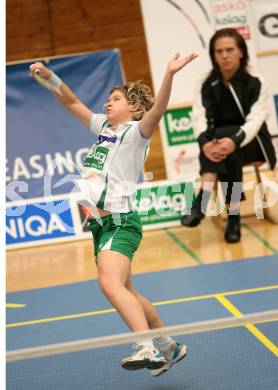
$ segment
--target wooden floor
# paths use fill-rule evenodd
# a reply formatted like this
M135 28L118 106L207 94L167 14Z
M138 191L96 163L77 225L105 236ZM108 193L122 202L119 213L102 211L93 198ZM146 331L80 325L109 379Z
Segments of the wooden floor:
M240 243L234 244L226 244L223 239L223 230L216 225L210 218L206 218L201 225L193 229L178 227L165 230L145 231L142 243L133 260L133 272L136 273L157 271L181 267L240 259L273 254L278 251L278 226L271 223L266 220L260 221L253 218L244 218L243 223L247 225L242 228L242 239ZM96 268L93 258L92 240L83 240L75 242L8 251L6 267L7 275L7 291L10 292L76 282L96 278Z
M188 266L233 260L274 254L278 254L278 226L266 220L259 220L254 217L242 217L242 238L240 243L228 244L223 239L225 221L216 224L214 219L208 217L197 227L192 229L179 226L170 229L146 231L140 247L133 260L133 273L152 272ZM93 247L92 240L82 240L74 242L8 251L7 253L6 270L7 280L6 284L8 292L65 284L96 278L96 268L93 256ZM252 200L243 203L243 214L249 211L248 206L252 208Z

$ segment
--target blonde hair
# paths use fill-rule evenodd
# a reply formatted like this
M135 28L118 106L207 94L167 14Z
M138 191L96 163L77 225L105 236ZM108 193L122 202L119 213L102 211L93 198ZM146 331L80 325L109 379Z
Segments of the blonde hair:
M117 90L123 93L127 100L129 105L135 106L136 110L134 113L134 119L139 121L143 117L146 112L150 110L154 103L154 100L151 89L148 85L144 84L140 80L133 82L129 82L122 85L118 85L114 86L110 92L110 95Z

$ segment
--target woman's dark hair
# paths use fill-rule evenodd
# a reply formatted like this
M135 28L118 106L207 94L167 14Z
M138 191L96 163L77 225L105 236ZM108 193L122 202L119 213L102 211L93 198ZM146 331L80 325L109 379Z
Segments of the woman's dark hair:
M247 46L245 41L243 38L235 29L231 28L226 28L216 31L215 33L212 37L209 44L209 53L211 60L213 68L211 74L214 74L219 73L219 67L215 59L215 54L214 56L215 48L215 43L217 39L225 37L229 37L234 38L235 41L237 46L242 52L242 57L240 60L240 66L238 71L241 73L247 73L247 71L249 56Z

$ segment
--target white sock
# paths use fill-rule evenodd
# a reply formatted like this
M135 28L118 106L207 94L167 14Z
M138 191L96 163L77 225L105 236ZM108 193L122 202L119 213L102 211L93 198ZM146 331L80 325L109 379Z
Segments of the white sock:
M145 347L150 347L148 348L154 349L154 347L155 349L154 344L152 339L148 339L144 340L137 342L137 345Z
M169 350L175 342L171 337L167 336L162 336L164 337L160 337L156 339L155 340L155 344L158 349L162 352L165 352Z

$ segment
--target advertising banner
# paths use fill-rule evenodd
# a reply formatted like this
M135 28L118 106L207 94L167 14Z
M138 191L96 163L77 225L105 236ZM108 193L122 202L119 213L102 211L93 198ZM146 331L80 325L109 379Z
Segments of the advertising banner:
M24 207L24 212L20 213L13 213L13 207L8 207L6 211L6 242L9 247L9 245L32 242L39 240L45 240L69 237L75 235L75 231L73 221L68 199L61 201L47 202L41 203L27 204ZM56 213L52 212L52 208L59 206L62 201L64 204L63 211Z
M252 19L252 25L254 38L256 45L256 50L258 58L258 68L260 72L265 78L269 94L269 109L270 109L268 121L268 126L271 134L276 135L278 134L277 96L278 94L278 74L277 70L278 66L278 5L277 0L254 0L250 2L250 8Z
M276 113L276 118L278 123L278 95L274 95L274 101Z
M257 66L256 55L250 27L250 23L247 0L151 0L141 0L141 5L146 36L153 83L156 94L157 93L167 64L175 53L179 52L184 55L194 52L198 53L198 58L175 76L174 82L168 109L163 119L160 123L160 128L167 176L168 180L178 180L182 181L195 180L199 173L199 147L195 139L191 121L191 108L197 86L211 68L208 50L209 42L215 30L226 27L236 28L244 37L248 46L251 64L255 70Z
M169 226L169 224L180 224L181 215L191 208L192 202L194 195L194 189L191 182L185 183L162 182L158 183L154 183L151 185L140 186L137 190L136 197L134 205L140 216L143 226L145 229L156 226L156 227Z
M91 237L91 233L88 229L87 224L88 219L92 216L89 210L84 205L84 200L81 193L73 193L66 199L62 196L54 196L58 200L48 199L40 202L26 201L28 202L9 203L6 210L6 240L8 249L13 249L24 247L49 244L55 242L86 239ZM190 211L195 192L192 182L188 182L160 181L162 182L144 183L138 184L136 193L133 202L133 206L140 216L144 231L148 230L180 225L181 216Z
M214 22L215 30L218 30L224 28L233 28L237 30L244 38L246 40L250 39L251 35L250 30L250 26L248 20L248 13L247 8L248 4L247 0L212 0L211 4Z
M199 153L199 148L195 138L192 122L192 107L190 103L173 106L169 106L163 117L163 126L165 130L167 153L167 161L169 169L171 173L171 180L179 181L182 178L187 181L191 180L194 181L198 175L199 169L199 161L198 157Z
M171 180L188 180L188 171L193 178L198 174L198 147L194 138L191 120L191 106L198 81L210 68L210 61L208 55L208 46L209 40L214 31L213 20L211 11L210 0L197 1L189 0L141 0L141 5L147 41L152 77L155 93L157 94L164 72L169 61L176 52L186 55L192 52L198 53L198 58L183 71L179 72L175 77L168 110L160 124L160 128L167 178Z
M185 214L191 207L192 202L194 198L194 189L191 182L180 182L160 181L162 182L138 184L133 206L140 216L144 231L145 230L178 225L180 224L181 215ZM77 224L77 230L84 233L88 232L87 221L91 216L90 212L83 204L83 200L81 199L76 202L79 212L79 224Z
M278 4L276 0L263 0L259 1L252 1L250 4L253 18L253 22L255 33L255 38L258 52L273 51L278 51Z
M58 104L49 91L44 89L29 76L29 67L31 62L7 65L6 71L7 121L6 149L7 159L6 167L7 201L35 198L67 193L75 189L70 175L78 175L82 165L82 161L96 137L78 121L70 115ZM47 59L46 65L61 77L69 86L80 100L95 112L103 112L103 106L113 86L122 82L120 62L120 57L117 50L99 52L58 58Z
M192 106L183 106L185 107L180 107L169 109L165 112L164 117L164 123L167 137L168 145L172 146L177 145L191 143L195 141L194 133L193 131L191 118L192 114Z
M6 69L7 117L6 153L7 157L6 168L6 196L7 200L6 235L6 242L8 248L39 244L77 238L78 234L77 227L78 219L73 199L79 191L75 183L80 173L84 158L96 138L89 130L83 127L75 118L70 115L58 104L49 91L44 89L29 76L29 68L31 61L17 64L9 64ZM120 56L118 49L100 52L45 59L43 62L66 82L80 100L95 112L103 112L103 107L113 86L122 83Z

